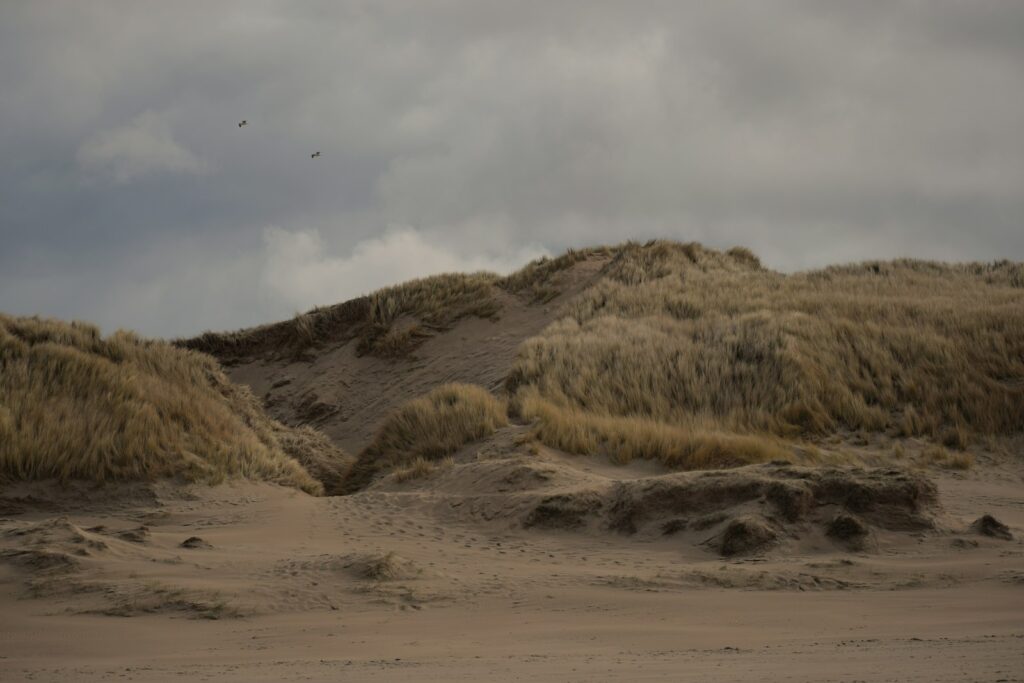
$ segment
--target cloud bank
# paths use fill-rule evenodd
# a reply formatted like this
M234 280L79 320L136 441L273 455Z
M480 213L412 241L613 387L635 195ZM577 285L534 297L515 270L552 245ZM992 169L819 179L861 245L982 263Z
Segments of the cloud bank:
M436 269L506 269L544 250L661 237L751 247L770 267L791 270L865 258L1024 259L1024 82L1024 4L997 2L686 2L444 0L440 2L48 2L0 5L0 305L0 310L90 319L164 336L255 324Z

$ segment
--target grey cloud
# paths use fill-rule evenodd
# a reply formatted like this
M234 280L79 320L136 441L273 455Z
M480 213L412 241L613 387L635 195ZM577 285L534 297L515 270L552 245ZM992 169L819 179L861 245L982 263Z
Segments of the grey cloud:
M150 173L202 173L207 165L196 155L183 147L175 141L165 117L148 110L126 124L112 129L99 131L87 139L78 150L77 157L80 166L87 171L97 171L112 178L114 182L123 184Z
M1024 6L1001 2L541 2L440 1L435 2L25 3L0 7L0 230L0 310L80 317L168 336L254 323L362 292L372 275L353 266L370 250L391 244L396 265L429 248L434 269L490 264L501 269L542 250L660 236L751 247L775 268L794 269L869 257L911 256L952 259L1024 258L1024 42ZM316 235L315 257L294 260L294 284L280 271L288 246ZM293 241L269 247L264 235L274 226ZM387 270L388 279L425 274L411 265Z

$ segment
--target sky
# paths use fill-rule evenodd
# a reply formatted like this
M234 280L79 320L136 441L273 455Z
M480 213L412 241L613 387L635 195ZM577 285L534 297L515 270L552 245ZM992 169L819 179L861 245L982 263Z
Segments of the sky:
M274 1L35 1L0 3L0 312L94 321L106 331L127 327L151 336L176 337L267 322L360 295L394 282L445 271L509 271L532 259L583 246L660 238L751 248L770 267L786 272L872 258L912 257L947 260L1024 259L1024 3L1013 0L749 1L456 0Z

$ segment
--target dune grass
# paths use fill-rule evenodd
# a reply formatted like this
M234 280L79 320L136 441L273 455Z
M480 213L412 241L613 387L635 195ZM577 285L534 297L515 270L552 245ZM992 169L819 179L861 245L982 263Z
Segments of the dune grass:
M441 460L467 444L490 435L498 428L507 424L506 406L481 387L464 384L447 384L438 387L423 396L411 400L399 407L384 420L371 444L359 455L346 482L347 490L357 490L367 485L378 472L398 468L407 468L420 460L430 462Z
M8 480L46 479L104 481L176 478L184 481L215 483L234 476L278 482L316 494L324 489L281 445L281 435L290 431L267 417L249 390L229 383L213 358L120 331L104 338L94 325L0 315L0 478Z
M1024 417L1024 266L1015 263L945 264L906 260L868 263L787 275L764 269L755 256L743 248L720 253L694 244L656 242L616 247L600 281L565 306L562 318L522 345L507 385L526 414L540 420L539 436L549 444L577 452L593 450L599 442L628 458L636 454L692 465L735 457L736 443L694 459L679 444L710 433L809 439L844 430L921 437L961 450L980 435L1003 435L1020 432Z
M495 297L494 285L498 278L493 273L480 272L469 274L445 274L414 280L375 292L369 296L369 315L366 327L360 334L357 349L362 353L384 356L399 356L407 354L436 331L446 329L459 320L471 316L482 318L496 318L501 308ZM402 328L396 325L404 317L411 320Z
M343 488L345 479L354 462L354 458L332 442L321 432L309 426L289 427L272 420L273 434L284 453L293 458L317 481L321 484L324 495L337 495Z
M315 310L292 321L247 332L207 338L196 347L233 352L248 345L315 345L326 340L357 339L362 353L401 357L436 332L467 316L499 316L502 291L543 303L558 295L561 275L582 261L594 259L603 263L597 282L562 306L557 321L522 345L506 384L513 408L536 423L540 440L571 452L604 452L623 461L642 456L680 467L706 467L781 458L812 451L814 443L834 434L883 434L895 438L917 438L962 454L975 440L1019 434L1024 423L1024 264L1010 262L947 264L903 259L838 266L788 275L766 269L751 251L738 247L722 252L693 244L657 241L571 251L557 258L539 259L505 278L485 273L439 276L412 281L336 307ZM372 460L391 468L447 451L447 437L461 446L461 431L437 433L436 429L456 414L425 399L404 413L396 413L353 470L362 485L375 471ZM941 460L955 467L969 460L955 455ZM9 419L0 411L0 431Z
M225 362L261 355L279 357L300 356L309 349L327 343L345 343L354 339L360 353L389 357L405 355L437 331L446 329L459 320L469 316L494 319L500 312L495 286L500 278L493 273L480 272L467 274L444 274L408 281L337 305L318 307L284 321L231 332L206 332L196 338L177 340L174 345L208 353ZM406 317L411 324L396 327Z
M558 276L571 268L578 263L591 259L609 259L615 252L615 248L604 246L581 249L570 249L560 256L552 258L542 257L531 262L520 269L500 279L496 284L506 291L521 295L526 294L534 303L547 303L561 293L557 280Z
M504 277L488 272L440 274L404 282L340 304L318 307L283 321L230 332L206 332L194 338L177 340L175 345L208 353L225 362L263 355L278 357L301 356L308 349L328 343L345 343L355 339L359 353L385 357L403 357L435 333L447 329L460 320L469 317L496 319L502 310L499 295L502 291L524 296L536 303L546 303L559 294L557 276L579 262L595 258L608 259L617 251L617 247L595 247L569 251L556 258L541 258Z
M454 460L450 455L440 460L429 460L421 456L416 458L407 465L398 468L394 470L393 475L394 480L399 483L404 483L409 481L427 479L433 477L439 470L449 468L454 466Z
M559 406L544 400L534 389L520 396L518 409L520 416L537 422L536 435L539 440L552 447L571 453L586 455L602 453L618 464L626 464L636 459L656 460L669 467L681 469L701 469L737 466L770 461L789 461L793 459L793 452L778 440L763 435L733 434L713 431L694 425L682 426L634 416L629 417L598 415L576 408Z

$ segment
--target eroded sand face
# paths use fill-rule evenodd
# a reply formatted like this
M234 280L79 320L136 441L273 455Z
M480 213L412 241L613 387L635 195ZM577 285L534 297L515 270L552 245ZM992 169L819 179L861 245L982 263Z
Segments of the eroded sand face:
M861 512L870 529L855 549L822 526L834 517L828 501L819 502L800 520L787 522L781 508L762 495L719 510L728 519L708 520L708 513L667 525L646 506L635 531L609 528L615 517L600 510L565 528L525 523L540 502L568 492L613 491L635 502L673 478L650 464L620 467L543 450L535 455L515 447L512 438L468 448L430 478L399 483L388 478L356 496L319 499L273 485L231 484L210 489L71 489L41 486L7 488L0 516L0 676L2 680L368 680L794 680L1021 680L1024 676L1024 506L1021 465L988 466L966 474L928 473L937 486L937 504L921 503L922 524L886 529ZM770 545L726 558L714 539L734 518L760 515L780 535ZM1013 540L980 535L969 526L985 512L1008 524Z

